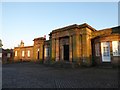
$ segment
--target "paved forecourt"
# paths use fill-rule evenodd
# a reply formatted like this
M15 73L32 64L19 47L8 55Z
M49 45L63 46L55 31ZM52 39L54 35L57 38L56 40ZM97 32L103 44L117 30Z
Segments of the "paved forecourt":
M118 87L118 69L112 68L99 68L95 67L85 68L74 68L76 69L68 68L63 68L49 67L41 64L37 64L30 62L26 62L24 63L4 64L2 68L2 87L5 88L114 88Z

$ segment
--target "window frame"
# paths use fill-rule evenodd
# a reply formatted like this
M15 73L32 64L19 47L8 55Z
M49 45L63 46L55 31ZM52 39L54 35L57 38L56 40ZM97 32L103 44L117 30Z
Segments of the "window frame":
M11 54L12 53L7 53L7 57L10 58Z
M27 56L30 57L30 50L27 51Z
M22 53L22 57L25 57L25 51L23 49Z
M120 41L112 41L112 52L113 56L120 56Z
M15 57L17 57L18 51L15 51Z

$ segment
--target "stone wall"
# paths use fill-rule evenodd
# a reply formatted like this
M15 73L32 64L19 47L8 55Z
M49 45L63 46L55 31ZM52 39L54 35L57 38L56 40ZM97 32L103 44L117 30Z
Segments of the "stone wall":
M14 60L15 62L20 61L29 61L33 60L33 46L27 46L29 47L25 46L27 47L15 47L14 50ZM30 56L28 56L28 49L30 52ZM24 51L24 56L22 56L22 51ZM15 52L17 51L17 56L15 56Z
M120 58L120 56L113 56L112 43L112 41L120 41L120 37L119 39L120 35L118 34L110 34L112 35L107 35L98 37L94 39L94 44L99 43L100 47L99 46L100 50L100 56L95 56L95 51L94 52L93 57L95 57L95 60L96 64L102 64L102 60L101 49L101 42L109 42L110 44L110 55L111 63L115 65L120 64L120 60L119 62ZM95 48L95 47L94 46L94 48Z
M64 28L58 29L54 31L52 31L50 35L51 37L51 47L52 45L51 54L51 60L57 61L61 60L64 61L63 58L63 45L68 44L69 46L69 58L70 60L68 61L73 62L75 62L79 64L83 64L89 66L92 64L92 57L91 42L92 35L93 29L89 28L91 27L88 28L87 26L81 27L80 25L80 28L78 24L78 26L75 25L74 27L70 26L69 28L69 26ZM66 38L67 37L69 38Z
M95 57L95 43L99 43L108 41L111 42L115 40L120 40L120 37L118 28L109 28L101 30L98 31L93 28L89 25L85 23L85 24L78 25L76 24L61 28L54 30L49 34L50 36L49 40L47 42L46 39L42 37L36 38L32 41L34 41L34 45L29 47L16 47L13 52L18 51L18 56L13 58L16 60L30 60L43 62L49 60L53 61L54 62L63 61L67 62L64 59L64 52L63 54L64 49L63 46L65 45L69 45L69 63L76 63L80 65L90 66L94 63L98 63L96 64L102 63L101 53L100 52L100 56ZM113 63L117 63L119 59L119 57L113 57L111 53L112 64ZM27 57L27 53L26 53L29 49L30 51L31 57ZM22 57L22 53L20 52L25 51L25 57ZM50 55L46 56L48 52L47 53L46 49L49 49L49 54ZM112 50L112 47L110 42L110 50ZM101 52L101 46L99 46L100 50ZM116 31L117 29L117 33Z
M44 58L44 42L46 39L42 37L38 38L36 38L32 41L34 41L33 52L33 57L34 61L38 61L43 62ZM38 57L38 53L39 51L39 55Z

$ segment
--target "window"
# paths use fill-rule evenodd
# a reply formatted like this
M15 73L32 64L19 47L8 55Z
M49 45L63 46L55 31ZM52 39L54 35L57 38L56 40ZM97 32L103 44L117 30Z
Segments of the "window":
M96 56L100 56L100 54L99 43L98 43L96 44L95 45L95 52Z
M49 55L49 48L47 46L45 49L45 57L48 57Z
M104 46L103 49L103 56L109 56L109 50L108 46Z
M47 48L45 48L45 57L47 57Z
M28 57L30 57L30 50L28 50Z
M118 41L112 41L112 44L113 56L120 56L120 42Z
M109 48L110 50L108 42L104 42L103 45L103 56L107 56L106 57L110 55L110 51Z
M24 51L22 51L22 57L24 57Z
M7 53L7 57L10 58L10 53Z
M15 51L15 56L17 56L17 51Z

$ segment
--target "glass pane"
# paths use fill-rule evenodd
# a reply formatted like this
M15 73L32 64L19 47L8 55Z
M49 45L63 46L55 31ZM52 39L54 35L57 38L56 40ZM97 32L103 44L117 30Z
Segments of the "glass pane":
M15 56L17 56L17 51L15 51Z
M112 46L113 52L113 56L119 56L119 42L117 41L112 41Z

